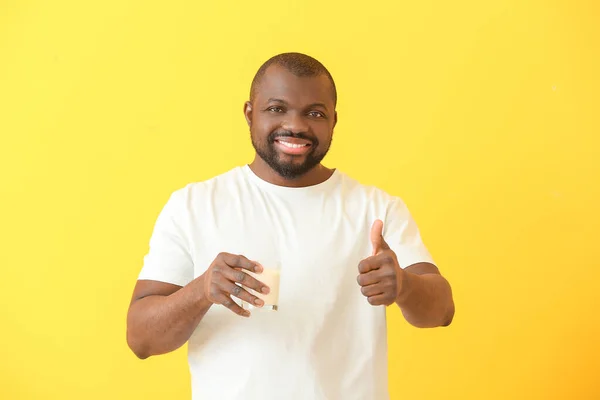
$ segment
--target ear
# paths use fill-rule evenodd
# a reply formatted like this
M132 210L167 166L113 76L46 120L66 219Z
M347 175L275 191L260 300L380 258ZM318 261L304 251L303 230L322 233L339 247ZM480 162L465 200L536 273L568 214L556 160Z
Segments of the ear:
M334 114L334 120L333 127L334 129L337 123L338 117L337 111L335 111Z
M245 118L249 127L251 127L252 121L252 105L250 101L246 101L244 105L244 112Z

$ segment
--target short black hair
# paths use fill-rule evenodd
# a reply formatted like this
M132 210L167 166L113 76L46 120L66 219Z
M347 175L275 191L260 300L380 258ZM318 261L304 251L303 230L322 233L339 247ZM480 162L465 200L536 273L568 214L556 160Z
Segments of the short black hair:
M324 65L314 58L305 54L294 52L289 52L276 55L267 60L258 70L253 79L250 91L250 102L255 98L257 88L267 69L272 65L279 65L298 77L314 77L325 74L332 86L334 105L337 104L337 92L335 83L330 73Z

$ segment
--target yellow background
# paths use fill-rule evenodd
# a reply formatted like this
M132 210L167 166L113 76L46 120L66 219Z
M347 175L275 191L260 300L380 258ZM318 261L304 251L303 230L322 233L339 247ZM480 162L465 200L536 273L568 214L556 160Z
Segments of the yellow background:
M453 285L457 308L454 324L447 329L419 330L406 324L397 309L389 309L390 385L393 399L600 399L600 333L599 298L600 156L600 8L594 1L431 1L237 2L109 0L104 2L3 0L0 4L0 345L0 399L188 399L189 377L184 350L144 361L136 360L125 343L125 313L155 219L170 193L189 182L205 179L252 160L253 152L241 110L254 72L266 58L283 51L303 51L320 59L333 73L339 89L339 122L327 164L402 197L408 203L437 262Z

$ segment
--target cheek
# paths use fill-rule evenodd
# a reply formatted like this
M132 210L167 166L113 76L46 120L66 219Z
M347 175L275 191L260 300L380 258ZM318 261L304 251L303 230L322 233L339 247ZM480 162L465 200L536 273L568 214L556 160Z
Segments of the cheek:
M313 130L313 131L319 140L320 144L320 145L327 144L332 140L332 136L333 134L332 130L327 127L319 127L318 131L317 129Z
M278 128L279 126L276 121L268 119L260 119L255 121L252 128L253 133L255 133L260 136L268 136L272 132Z

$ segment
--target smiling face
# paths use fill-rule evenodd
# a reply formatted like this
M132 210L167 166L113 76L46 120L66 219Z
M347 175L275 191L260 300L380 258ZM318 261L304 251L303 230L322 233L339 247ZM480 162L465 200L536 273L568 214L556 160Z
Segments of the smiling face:
M245 115L250 127L252 142L258 156L275 172L283 178L291 180L301 177L318 166L329 150L336 121L335 103L332 85L326 75L308 76L297 76L280 65L272 65L266 71L256 89L254 98L245 104Z

